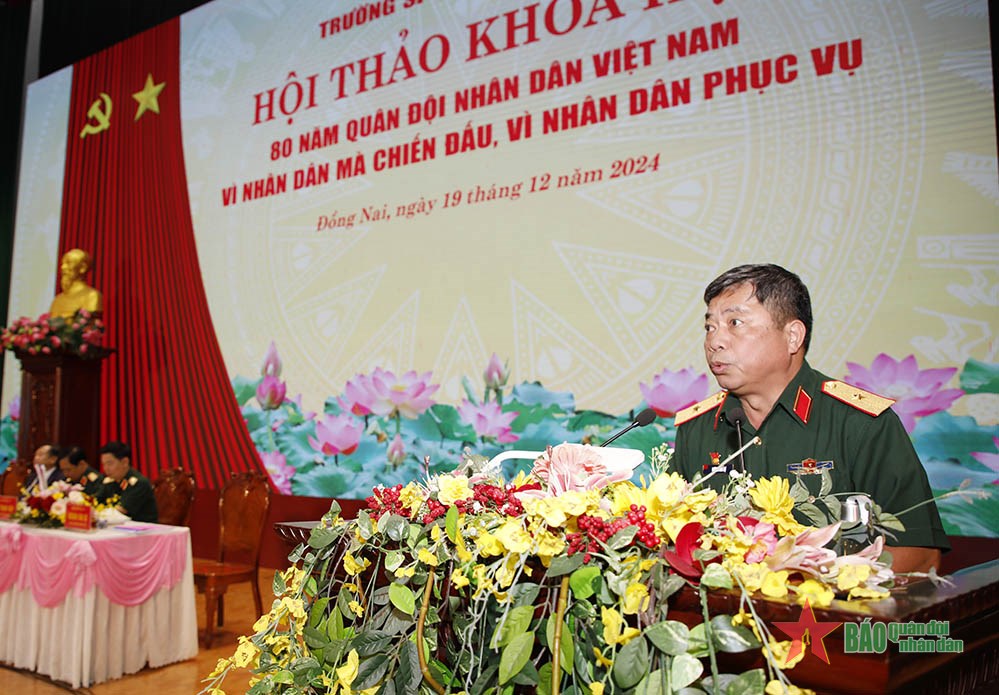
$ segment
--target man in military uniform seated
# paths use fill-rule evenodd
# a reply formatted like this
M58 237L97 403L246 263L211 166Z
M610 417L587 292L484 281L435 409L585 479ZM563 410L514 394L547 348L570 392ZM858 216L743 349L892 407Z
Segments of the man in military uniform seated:
M103 478L97 470L90 466L86 460L85 453L80 446L73 446L63 452L59 461L59 467L68 482L81 485L84 493L96 498L103 488Z
M99 500L106 501L118 495L117 509L135 521L148 522L158 522L158 513L153 489L149 480L139 472L131 467L131 451L129 446L123 442L112 441L104 445L100 450L102 468L106 474Z
M739 433L746 443L758 434L763 445L749 447L744 453L744 467L753 477L794 476L817 497L823 471L830 473L833 493L864 493L886 512L898 515L906 530L886 539L896 572L923 571L939 565L941 551L950 548L935 504L932 495L924 469L901 422L890 406L894 401L829 378L811 368L805 358L812 331L812 311L808 290L798 276L776 265L742 265L724 273L708 285L703 296L706 304L704 349L708 366L723 391L676 414L675 460L679 472L690 481L697 474L706 474L718 460L723 460L738 449ZM706 483L719 488L729 476L716 474Z
M58 465L60 450L56 444L47 443L38 447L35 452L31 468L23 486L27 490L31 490L33 486L46 487L55 482L63 479L63 475Z

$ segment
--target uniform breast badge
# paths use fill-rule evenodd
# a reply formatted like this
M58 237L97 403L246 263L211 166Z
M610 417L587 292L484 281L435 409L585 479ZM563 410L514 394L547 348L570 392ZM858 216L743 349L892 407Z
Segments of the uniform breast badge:
M819 461L813 458L806 458L799 462L791 463L787 465L787 471L792 474L801 475L819 474L827 470L832 470L835 463L831 460Z
M709 452L710 464L705 464L701 467L703 471L707 471L714 467L720 465L721 458L719 452Z

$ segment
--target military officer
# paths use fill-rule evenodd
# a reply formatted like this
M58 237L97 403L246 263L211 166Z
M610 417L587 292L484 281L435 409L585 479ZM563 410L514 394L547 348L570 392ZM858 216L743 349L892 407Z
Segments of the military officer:
M90 466L86 460L84 451L78 446L73 446L63 452L59 462L59 467L68 482L81 485L84 493L93 497L97 497L103 488L103 479L99 472Z
M111 441L100 449L102 467L106 475L100 497L103 502L118 495L117 509L135 521L148 522L158 522L158 513L153 489L149 480L131 466L131 452L129 446L121 442Z
M738 449L740 438L747 443L758 434L763 444L752 446L730 464L737 470L743 465L756 478L779 475L800 480L816 496L824 470L831 475L833 493L865 493L886 511L898 515L906 530L886 539L896 572L923 571L939 565L941 549L950 549L937 509L932 498L926 474L901 423L890 407L893 401L831 379L812 369L805 359L813 324L809 292L798 276L774 264L737 266L718 277L705 289L705 353L708 366L723 391L678 413L675 461L680 473L691 479ZM706 483L719 487L728 476L715 475Z

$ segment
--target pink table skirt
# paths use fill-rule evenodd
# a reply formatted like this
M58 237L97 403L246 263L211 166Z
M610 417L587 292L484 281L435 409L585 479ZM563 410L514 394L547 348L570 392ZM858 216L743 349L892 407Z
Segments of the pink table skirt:
M110 602L125 606L136 606L145 602L155 593L176 584L183 576L189 550L188 528L146 524L133 526L147 528L140 532L129 532L112 528L88 532L42 529L10 523L0 523L0 595L11 588L30 589L35 600L42 608L60 605L70 592L79 599L96 585Z

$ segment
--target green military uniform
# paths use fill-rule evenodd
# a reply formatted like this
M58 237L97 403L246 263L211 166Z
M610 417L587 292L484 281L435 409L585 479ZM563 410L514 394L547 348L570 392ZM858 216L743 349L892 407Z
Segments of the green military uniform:
M745 467L755 478L781 476L791 479L796 475L814 496L819 494L822 470L832 475L832 493L866 493L886 512L897 513L932 497L925 471L899 418L889 407L893 401L831 379L812 369L806 361L757 431L747 422L742 423L744 444L758 434L763 445L749 447L744 453ZM706 474L712 466L712 458L723 461L738 449L735 427L726 421L725 413L741 406L737 397L723 392L676 414L677 432L674 461L676 469L689 481L697 473ZM921 506L899 517L906 529L885 540L891 545L950 549L935 503ZM728 475L717 474L705 483L719 490L728 479ZM738 471L738 458L730 463Z
M100 473L88 465L83 474L79 477L75 479L69 480L69 482L82 486L84 493L92 497L99 498L104 486L104 482Z
M106 477L103 482L103 490L99 499L107 500L116 495L118 496L117 506L123 510L125 514L135 521L154 523L158 521L158 514L155 497L152 486L149 480L135 469L129 468L123 479L119 482L110 477Z

